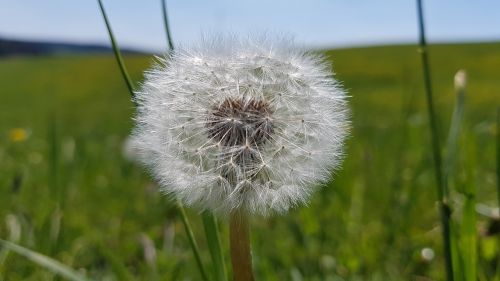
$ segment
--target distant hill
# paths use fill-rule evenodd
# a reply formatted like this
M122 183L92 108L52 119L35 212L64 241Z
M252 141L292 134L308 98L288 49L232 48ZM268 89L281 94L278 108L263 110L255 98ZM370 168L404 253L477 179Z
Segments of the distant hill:
M95 44L79 44L73 43L51 42L20 40L15 40L3 38L0 38L0 57L13 56L28 56L51 55L74 54L88 54L111 53L112 49L108 46ZM121 49L122 52L130 54L145 54L145 52L124 48L126 49Z

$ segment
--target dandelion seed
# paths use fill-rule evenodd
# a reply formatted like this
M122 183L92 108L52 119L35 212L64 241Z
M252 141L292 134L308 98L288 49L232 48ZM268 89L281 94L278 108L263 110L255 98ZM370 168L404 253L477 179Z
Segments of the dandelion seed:
M199 46L190 48L179 48L148 71L142 88L136 95L138 110L132 142L141 154L143 162L150 167L165 193L175 196L185 204L226 215L237 209L250 213L267 215L271 212L284 212L294 206L305 203L320 183L329 179L333 170L338 167L342 154L342 145L347 133L347 124L346 94L330 72L330 65L324 62L322 56L298 50L289 40L238 38L234 36L221 36L203 40Z

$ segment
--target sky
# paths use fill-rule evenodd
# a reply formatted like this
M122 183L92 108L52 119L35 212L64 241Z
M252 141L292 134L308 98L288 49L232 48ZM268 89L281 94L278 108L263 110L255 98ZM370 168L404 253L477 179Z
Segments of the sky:
M243 34L264 32L281 33L294 36L296 41L305 46L313 48L343 47L417 42L416 4L414 0L235 0L169 0L167 4L172 36L175 44L187 44L197 41L203 33L234 32ZM0 37L86 43L108 44L109 40L98 7L97 0L0 0ZM423 0L428 40L434 42L491 41L500 40L500 0ZM120 46L157 52L166 49L166 43L160 0L102 0L107 12L113 29Z

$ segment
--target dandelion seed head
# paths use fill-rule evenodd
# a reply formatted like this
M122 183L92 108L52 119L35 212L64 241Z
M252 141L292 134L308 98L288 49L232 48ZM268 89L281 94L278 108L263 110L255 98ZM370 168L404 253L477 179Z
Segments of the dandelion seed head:
M193 206L201 210L211 210L220 214L227 214L239 207L250 213L266 215L273 212L285 212L292 207L305 203L320 183L328 180L342 158L342 144L347 134L348 124L345 92L333 77L329 66L320 55L309 53L295 47L289 39L240 37L224 35L203 39L199 46L178 49L152 67L145 75L145 81L136 97L138 109L133 137L133 142L141 154L142 160L152 171L165 193L175 196L185 204Z

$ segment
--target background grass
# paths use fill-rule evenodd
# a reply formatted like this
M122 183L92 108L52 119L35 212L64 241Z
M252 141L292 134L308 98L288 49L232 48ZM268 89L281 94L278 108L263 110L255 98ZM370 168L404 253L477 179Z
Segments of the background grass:
M146 171L123 157L123 144L132 126L133 106L112 55L71 57L7 58L0 61L0 238L8 239L56 259L98 280L198 280L199 276L182 224L172 203L158 193ZM351 95L353 133L347 144L347 156L342 170L336 173L334 181L313 197L309 206L297 209L284 216L252 219L252 237L256 276L258 280L411 280L444 279L442 253L428 125L419 57L414 46L393 46L325 51L327 58L332 60L335 72ZM458 150L450 181L456 229L460 229L466 195L475 189L478 202L496 207L495 183L495 131L496 109L500 103L500 43L429 46L430 57L441 139L446 139L454 103L453 76L461 68L468 70L468 79L463 126L458 142ZM0 250L0 280L60 280L51 273L12 253ZM497 269L499 244L495 237L487 237L481 234L492 230L493 220L478 216L478 268L480 280L492 280ZM134 82L142 80L142 73L152 62L152 57L130 56L124 58ZM191 210L189 214L206 264L210 258L200 216ZM24 128L29 135L25 141L14 141L11 136L14 128ZM223 222L220 226L224 253L228 253L227 225ZM422 248L433 248L437 257L430 261L421 257Z

